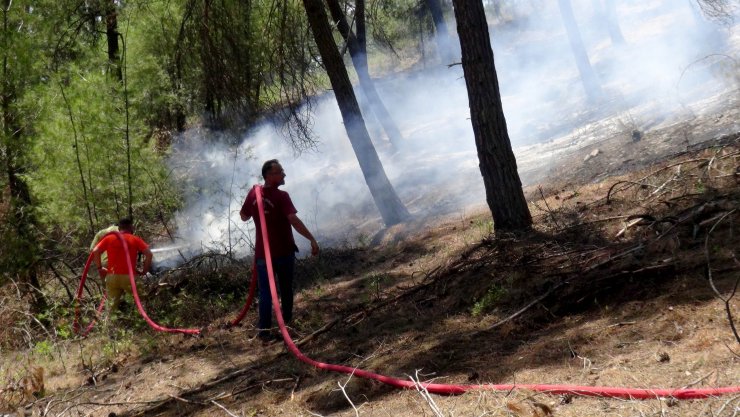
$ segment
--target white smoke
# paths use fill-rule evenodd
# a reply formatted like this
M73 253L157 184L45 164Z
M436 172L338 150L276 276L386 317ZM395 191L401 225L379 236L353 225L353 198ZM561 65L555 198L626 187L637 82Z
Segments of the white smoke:
M492 26L492 41L505 115L521 172L532 172L530 164L543 162L529 155L538 143L555 141L585 126L600 126L599 135L613 135L614 123L599 123L606 117L649 109L653 118L679 113L680 107L718 93L736 95L737 89L722 72L718 63L737 62L740 34L737 25L724 27L708 22L702 26L686 1L669 2L631 0L617 2L617 17L626 42L623 46L612 45L603 23L594 20L591 0L573 0L573 7L589 57L606 93L607 103L594 107L587 103L555 1L507 2L504 11L516 19ZM202 130L189 130L175 144L170 161L174 174L185 183L186 206L178 215L178 237L195 248L248 254L253 240L252 222L244 224L237 215L249 187L261 181L260 170L264 160L279 158L288 176L282 189L289 192L304 222L323 244L356 243L383 228L348 140L337 105L329 93L314 106L313 130L318 142L316 147L297 155L275 126L265 123L239 138L224 138ZM414 216L420 217L435 213L450 213L473 204L486 204L469 115L467 93L461 67L427 63L425 69L397 74L377 81L378 90L404 137L404 142L392 150L384 136L373 135L390 182ZM366 118L372 134L378 131L372 116ZM297 244L305 249L307 243L296 233ZM539 180L523 176L523 183Z

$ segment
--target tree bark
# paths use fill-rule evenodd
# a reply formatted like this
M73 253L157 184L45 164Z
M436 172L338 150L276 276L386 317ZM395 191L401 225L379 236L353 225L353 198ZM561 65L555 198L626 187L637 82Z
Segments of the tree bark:
M503 110L492 48L482 0L453 0L455 14L462 55L462 64L468 93L471 118L479 161L479 165L484 182L487 202L492 214L495 231L524 231L530 229L532 221L517 170L516 160L512 150Z
M358 29L358 37L353 33L346 19L338 0L327 0L330 13L340 33L347 43L353 65L358 75L360 86L367 99L369 106L386 133L391 144L397 149L403 139L400 131L379 95L370 76L365 48L364 20L361 24L359 19L364 19L364 2L358 1L360 13L356 17Z
M67 109L73 133L74 145L73 145L75 153L78 171L79 172L85 206L88 216L91 236L95 236L95 227L93 219L92 211L88 197L87 190L87 186L81 161L78 139L72 108L66 96L63 85L60 82L60 89L65 105Z
M347 72L334 40L322 0L303 0L304 6L313 35L331 83L345 126L350 141L371 194L386 226L394 225L410 218L410 214L400 200L387 177L376 151L371 141L363 119Z
M109 63L119 83L123 79L119 52L117 23L117 8L115 0L107 0L105 17L106 27L107 51Z
M28 76L21 67L12 72L10 66L18 61L7 58L12 47L7 41L12 38L8 15L12 4L11 0L4 0L2 5L3 21L3 43L2 77L0 81L0 129L2 149L0 153L4 156L5 169L10 197L9 206L13 235L8 237L12 240L13 251L18 255L12 260L12 271L3 271L17 274L26 294L30 294L34 311L42 311L46 306L46 301L41 290L37 272L39 255L38 238L35 234L36 224L30 189L24 178L26 171L24 164L24 153L31 147L23 143L23 128L16 104L19 96L19 85L23 85L22 80L12 78Z
M603 94L598 78L591 65L578 28L573 12L570 0L558 0L558 3L561 15L567 34L571 48L588 100L592 102L598 101Z
M432 17L436 33L436 41L440 58L444 64L448 65L454 62L455 56L452 43L450 39L449 32L444 16L442 6L440 0L425 0L427 6Z
M623 36L619 23L616 10L616 5L614 0L605 0L604 13L608 31L613 45L622 45L626 42Z

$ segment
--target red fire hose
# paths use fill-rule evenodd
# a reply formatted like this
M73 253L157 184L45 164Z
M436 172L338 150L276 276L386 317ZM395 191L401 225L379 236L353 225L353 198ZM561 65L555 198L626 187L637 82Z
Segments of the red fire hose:
M138 310L149 326L158 331L172 333L180 333L196 335L201 333L201 329L193 328L168 328L160 325L149 318L141 303L136 286L133 266L130 261L128 245L120 232L113 231L105 235L115 234L123 245L133 296ZM96 320L91 321L84 331L80 332L80 324L79 319L82 295L89 268L92 262L93 256L92 251L85 264L76 297L75 318L73 324L74 332L84 337L89 333L95 324ZM256 287L256 266L253 265L253 273L249 292L246 303L236 318L229 323L230 327L236 325L244 318L250 307L253 301ZM96 311L96 319L102 313L106 299L105 293Z
M294 343L285 325L281 311L275 283L263 204L261 186L255 186L265 253L273 307L283 339L288 349L301 361L320 369L344 373L375 380L392 386L405 389L423 389L431 393L442 394L460 394L472 390L509 391L516 389L525 389L557 395L562 394L569 394L585 396L633 399L653 399L663 397L672 397L678 399L698 399L740 392L740 386L695 389L687 388L650 389L544 384L438 384L403 380L352 367L319 362L305 356ZM164 332L192 334L201 334L201 329L189 329L167 328L159 325L149 318L141 303L136 287L133 267L130 261L128 246L120 232L110 232L116 234L123 245L127 261L128 273L136 306L140 314L153 329ZM92 259L92 252L85 265L76 297L77 304L75 310L74 331L80 333L79 317L81 300L85 282ZM254 299L257 269L253 267L252 278L246 303L236 318L229 323L233 326L240 322L245 316ZM104 308L105 294L95 312L99 316ZM95 324L95 319L86 328L82 335L86 336Z
M631 388L566 385L534 384L484 384L462 385L427 383L404 380L386 376L353 367L323 363L307 357L299 350L293 341L285 325L278 299L271 259L270 249L263 204L261 186L255 186L259 214L273 307L283 339L288 349L301 361L317 368L331 371L340 372L374 380L396 387L406 389L423 389L431 393L442 394L460 394L472 390L509 391L516 389L523 389L543 392L556 395L563 394L569 394L585 396L633 399L655 399L661 397L672 397L678 399L697 399L733 393L740 393L740 386L709 388L696 388L643 389Z

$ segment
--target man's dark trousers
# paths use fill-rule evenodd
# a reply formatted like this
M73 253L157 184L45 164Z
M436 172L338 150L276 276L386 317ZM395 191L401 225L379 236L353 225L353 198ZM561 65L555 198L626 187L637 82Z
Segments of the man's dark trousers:
M295 256L290 256L273 258L273 271L276 276L276 284L280 298L282 315L286 324L290 323L292 319L293 299L293 290L292 286L295 261ZM259 320L258 324L260 337L267 337L272 326L272 301L270 291L267 268L267 264L265 259L259 259L256 261L258 276L259 302L258 313L259 311Z

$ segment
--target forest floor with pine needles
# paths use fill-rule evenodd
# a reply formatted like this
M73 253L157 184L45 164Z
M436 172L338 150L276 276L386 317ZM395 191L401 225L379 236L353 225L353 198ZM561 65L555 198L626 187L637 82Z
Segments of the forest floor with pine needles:
M670 126L664 135L584 146L549 171L551 180L525 186L535 226L528 235L494 235L489 213L483 210L401 225L385 230L376 246L363 243L325 249L321 256L299 261L295 319L290 332L306 355L319 361L352 366L400 378L456 384L498 383L538 383L660 388L736 386L740 380L740 337L733 328L740 326L739 261L740 134L718 135L693 145L681 144L662 157L647 152L668 141ZM222 328L242 306L249 263L205 254L158 276L161 285L143 285L151 317L167 325L209 327L198 337L152 332L131 306L126 314L103 320L86 339L60 333L71 320L28 326L28 332L49 332L49 337L31 347L5 344L0 362L0 409L20 415L75 416L298 416L321 415L354 416L609 416L740 416L740 395L689 401L662 398L640 401L552 395L521 390L509 392L473 392L455 396L430 396L418 391L403 391L357 377L318 371L294 359L279 341L266 346L254 339L256 314L253 310L239 327ZM607 155L631 147L631 157L615 168ZM16 290L8 285L1 292L3 306L11 311ZM10 315L3 317L5 332L23 317ZM566 175L567 167L577 167L577 175Z

